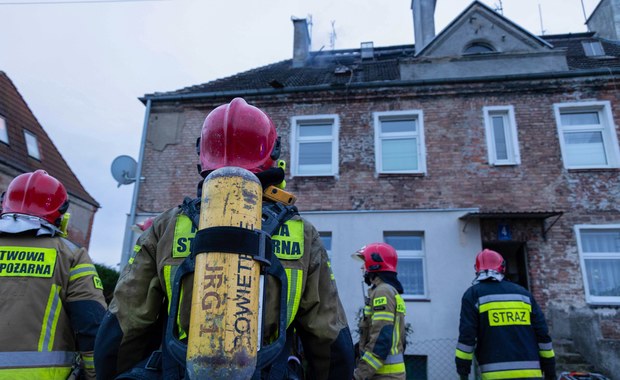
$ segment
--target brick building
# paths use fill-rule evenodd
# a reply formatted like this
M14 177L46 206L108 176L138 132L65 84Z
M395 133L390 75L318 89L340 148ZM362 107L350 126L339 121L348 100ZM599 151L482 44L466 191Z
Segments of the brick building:
M4 192L13 178L22 173L43 169L62 182L65 186L69 195L70 203L68 211L71 215L68 227L68 238L81 246L88 248L95 214L100 205L83 187L30 109L10 79L4 72L0 71L0 191Z
M432 20L436 1L412 0L416 44L375 48L371 42L362 43L359 49L311 52L306 20L293 20L295 32L293 58L207 83L170 92L144 95L147 113L139 189L136 211L139 220L179 204L185 195L195 195L197 180L195 143L205 116L215 107L239 96L266 111L273 119L283 140L283 156L288 162L288 189L297 195L301 213L317 226L329 251L333 269L353 331L362 299L361 275L350 254L366 242L387 241L400 251L399 276L405 287L409 321L414 329L406 352L409 372L413 378L445 379L454 376L453 354L457 336L460 298L473 279L474 255L482 248L492 248L504 254L508 262L508 278L530 288L547 315L561 364L577 358L603 373L620 373L620 208L620 152L616 122L620 117L620 44L614 15L620 11L620 1L602 0L587 22L590 32L561 35L536 36L476 0L437 35ZM571 362L558 369L575 369L579 364ZM126 245L123 262L131 250Z

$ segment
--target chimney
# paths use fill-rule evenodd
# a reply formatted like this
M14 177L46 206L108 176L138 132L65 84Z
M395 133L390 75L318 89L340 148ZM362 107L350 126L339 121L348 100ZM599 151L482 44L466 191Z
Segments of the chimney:
M310 37L308 29L308 24L306 19L298 19L294 17L292 19L294 26L294 40L293 63L293 67L304 67L309 56L310 46Z
M416 54L420 52L427 44L431 42L435 35L434 14L435 10L436 0L412 0L411 5L413 15L415 46Z

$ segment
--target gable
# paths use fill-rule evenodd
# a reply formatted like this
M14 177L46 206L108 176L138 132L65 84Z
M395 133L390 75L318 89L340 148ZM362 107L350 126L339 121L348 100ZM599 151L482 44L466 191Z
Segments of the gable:
M568 68L565 49L554 49L552 45L522 28L476 0L412 59L401 61L400 72L402 80L424 80L442 78L467 78L503 75L523 75L537 73L566 71Z

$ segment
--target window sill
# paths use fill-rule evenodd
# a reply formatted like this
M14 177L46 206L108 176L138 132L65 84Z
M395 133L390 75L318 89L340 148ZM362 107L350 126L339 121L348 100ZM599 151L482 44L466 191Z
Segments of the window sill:
M402 297L405 302L431 302L431 299L429 298L414 298L410 296L404 296Z
M599 168L567 168L568 173L582 173L601 172L620 172L620 168L616 167L603 167Z
M405 177L425 177L427 173L407 173L405 172L401 173L393 172L395 173L387 172L380 172L382 173L377 173L375 174L377 178L387 178L400 176Z

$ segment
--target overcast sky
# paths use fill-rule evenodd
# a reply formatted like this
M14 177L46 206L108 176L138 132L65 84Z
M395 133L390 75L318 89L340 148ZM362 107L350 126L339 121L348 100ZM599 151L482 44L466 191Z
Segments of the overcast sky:
M335 30L335 49L358 48L361 42L372 41L376 47L414 43L411 0L159 0L76 0L0 0L0 69L10 77L33 112L85 188L102 206L95 216L90 253L95 262L115 266L120 260L125 223L130 210L133 185L118 187L109 170L112 160L119 155L128 155L138 159L145 107L136 99L147 93L169 91L214 80L267 64L291 58L293 49L293 29L291 17L312 17L312 50L330 49L330 33ZM585 32L583 6L588 17L599 1L591 0L482 0L494 9L501 4L505 16L536 35ZM468 0L437 0L436 27L437 34L472 2Z

